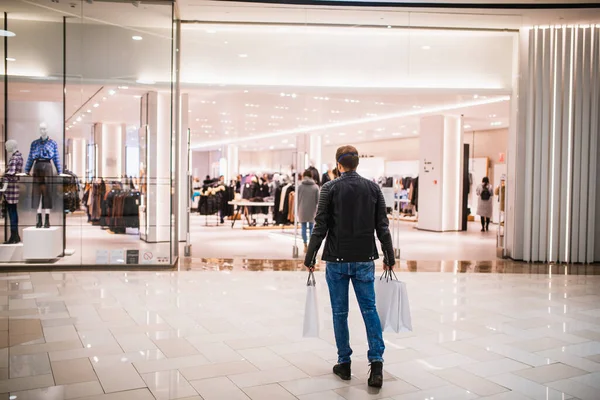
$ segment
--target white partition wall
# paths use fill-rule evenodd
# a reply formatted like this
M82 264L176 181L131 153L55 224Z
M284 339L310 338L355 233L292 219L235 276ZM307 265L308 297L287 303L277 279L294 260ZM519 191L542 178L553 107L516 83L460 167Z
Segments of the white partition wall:
M461 118L450 116L436 115L421 118L420 137L421 142L419 168L418 229L434 231L458 231L461 227L462 172L463 138Z
M509 164L509 191L514 191L514 209L508 208L510 221L515 221L510 232L511 240L507 241L507 254L512 258L532 262L571 262L588 263L600 260L600 173L598 165L599 142L600 78L599 74L600 40L598 26L559 26L521 30L519 110L516 137Z

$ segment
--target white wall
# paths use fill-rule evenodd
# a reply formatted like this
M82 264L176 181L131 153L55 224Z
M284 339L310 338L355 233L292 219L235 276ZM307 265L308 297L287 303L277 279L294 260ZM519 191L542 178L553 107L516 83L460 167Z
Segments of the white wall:
M469 132L465 133L463 138L464 142L471 145L470 152L470 156L475 158L486 157L490 159L490 169L489 173L492 178L494 174L494 165L498 162L499 154L502 152L506 154L508 141L508 129L486 130L485 131ZM418 160L418 156L420 151L420 140L417 136L413 138L397 139L380 141L357 143L356 146L360 154L378 157L382 157L387 161L407 161ZM339 146L325 146L323 150L323 162L335 162L335 152Z

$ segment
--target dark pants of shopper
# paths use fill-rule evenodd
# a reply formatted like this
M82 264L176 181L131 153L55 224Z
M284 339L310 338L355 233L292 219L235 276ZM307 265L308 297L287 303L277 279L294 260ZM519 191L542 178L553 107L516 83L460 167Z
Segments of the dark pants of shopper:
M18 221L17 204L6 204L7 208L7 212L9 217L11 229L11 231L16 231L18 228Z
M352 282L366 328L369 348L367 355L369 362L383 361L383 355L385 347L382 335L382 330L376 307L374 286L375 270L374 262L355 262L347 263L327 262L326 269L326 279L329 289L332 309L335 338L338 351L338 363L346 363L351 361L352 350L350 346L350 339L348 323L349 299L349 283Z
M481 216L481 223L482 229L486 229L487 230L489 229L490 219L489 217L485 217Z

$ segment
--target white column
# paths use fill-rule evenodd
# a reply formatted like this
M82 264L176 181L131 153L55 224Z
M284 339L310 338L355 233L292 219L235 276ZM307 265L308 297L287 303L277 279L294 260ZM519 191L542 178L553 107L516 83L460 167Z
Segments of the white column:
M418 204L419 210L418 229L434 231L457 231L461 229L462 174L463 144L462 118L450 116L436 115L421 118L420 135L420 141L427 145L420 146L420 164Z
M72 172L74 173L82 180L84 179L86 167L86 160L87 142L85 139L77 138L72 140L72 147L71 151L72 161Z
M239 173L239 145L227 145L224 153L226 157L227 163L227 173L225 177L225 182L228 183L233 179L235 179Z
M118 124L111 124L97 123L94 127L94 134L96 143L98 146L99 171L97 171L97 175L109 181L119 180L121 176L122 162L122 153L121 148L123 139L122 130L122 125Z
M171 138L170 122L171 118L171 95L154 92L150 92L144 96L147 113L145 121L148 127L147 150L148 154L147 165L147 183L146 206L147 230L145 237L146 242L170 242L170 223L171 207L170 184L171 166L170 162Z
M185 241L188 228L187 205L189 196L189 180L188 173L189 169L188 156L189 151L188 142L189 116L189 95L184 93L181 97L181 111L180 132L178 132L180 138L179 142L180 146L179 150L179 202L178 206L179 236L179 241Z
M321 135L315 134L311 134L309 141L309 162L322 174L327 171L322 171L322 139Z

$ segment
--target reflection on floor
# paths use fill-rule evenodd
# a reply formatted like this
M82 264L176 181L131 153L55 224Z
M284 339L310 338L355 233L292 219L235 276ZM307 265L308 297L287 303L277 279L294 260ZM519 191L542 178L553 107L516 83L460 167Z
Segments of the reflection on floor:
M291 259L293 254L294 239L293 232L277 230L273 231L249 231L241 229L241 224L237 223L233 230L229 223L219 226L205 226L205 218L195 215L192 218L191 229L192 249L194 257L208 258L223 258L227 257L257 259ZM480 224L476 222L469 223L468 232L451 232L441 233L422 231L415 229L415 223L397 221L399 234L397 242L400 246L402 259L413 260L463 260L488 261L497 259L496 244L496 227L492 225L489 232L482 233ZM300 230L298 230L297 244L301 249L302 243Z
M293 250L294 242L293 229L257 230L243 230L240 220L232 230L230 221L218 226L216 217L210 217L206 226L207 218L197 215L191 215L191 230L192 257L197 258L226 258L268 260L293 260ZM416 224L407 222L397 222L399 233L397 243L400 243L401 258L405 260L444 260L453 261L458 260L489 261L497 259L495 226L490 232L481 233L479 223L470 223L468 232L454 232L440 233L420 231L414 228ZM97 250L139 250L141 256L148 251L155 257L169 256L169 242L157 243L147 243L140 240L138 230L128 229L128 234L114 234L109 231L87 223L84 214L67 216L66 248L75 250L74 255L60 258L57 265L92 265L97 263ZM296 243L302 252L302 241L299 235ZM184 242L180 242L180 253L183 254Z
M366 336L360 312L351 297L350 322L354 352L352 381L341 381L330 373L336 357L328 295L323 272L316 273L321 323L320 339L302 339L301 334L306 286L306 272L250 272L235 268L221 271L24 273L0 275L0 400L49 399L138 400L186 399L190 400L235 399L272 400L385 399L408 400L439 399L599 399L600 387L600 277L544 274L399 273L399 278L407 282L415 331L401 334L385 333L385 384L379 392L367 389Z

